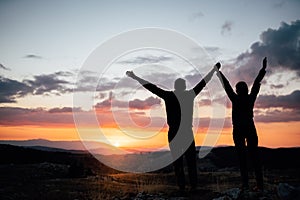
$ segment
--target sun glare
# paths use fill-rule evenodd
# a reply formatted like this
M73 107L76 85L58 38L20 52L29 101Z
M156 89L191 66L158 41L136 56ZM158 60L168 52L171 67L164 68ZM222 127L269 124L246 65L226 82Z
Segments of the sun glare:
M113 145L116 147L120 147L120 145L119 141L116 141Z

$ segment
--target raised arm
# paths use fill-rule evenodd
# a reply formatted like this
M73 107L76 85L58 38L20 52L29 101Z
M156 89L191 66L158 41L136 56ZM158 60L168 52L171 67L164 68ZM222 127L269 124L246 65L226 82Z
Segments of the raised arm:
M217 63L209 73L194 87L193 90L196 96L197 95L198 95L206 85L211 79L213 75L213 73L221 67L220 63Z
M135 75L133 71L128 71L127 70L126 75L129 77L137 81L145 88L151 92L162 98L163 98L164 95L166 91L147 81L141 78L136 75Z
M222 84L223 88L224 88L227 95L231 101L233 100L236 95L229 82L222 72L218 70L217 72L217 76L218 76Z
M257 96L258 93L260 89L260 85L262 80L264 77L266 73L267 62L267 58L266 56L263 60L262 64L262 68L260 69L259 73L255 79L252 87L251 90L250 94L253 95Z

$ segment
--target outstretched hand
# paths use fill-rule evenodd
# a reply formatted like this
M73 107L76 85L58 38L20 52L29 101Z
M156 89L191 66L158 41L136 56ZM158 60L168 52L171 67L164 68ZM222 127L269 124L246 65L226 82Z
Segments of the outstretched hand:
M126 75L129 77L133 78L136 77L136 76L133 71L126 71Z
M214 67L215 71L219 71L219 70L221 67L221 65L219 61L218 63L216 63Z
M265 70L267 66L267 58L266 56L263 60L263 65L264 66L261 68Z

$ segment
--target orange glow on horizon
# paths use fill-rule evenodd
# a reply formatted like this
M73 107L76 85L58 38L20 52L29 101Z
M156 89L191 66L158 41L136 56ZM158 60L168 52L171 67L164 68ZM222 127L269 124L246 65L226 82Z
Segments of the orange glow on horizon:
M78 136L77 132L75 128L70 126L57 127L51 126L0 126L0 140L22 140L39 139L43 139L56 141L65 140L65 141L80 140Z
M67 141L81 140L75 127L69 126L53 127L55 126L0 126L0 140L17 140L44 139L56 141L62 140ZM126 134L114 126L115 127L107 127L101 128L104 135L112 145L125 148L164 148L168 147L167 138L167 128L164 128L157 133L153 132L155 130L146 128L142 132L143 128L129 134ZM256 123L259 140L259 146L272 147L270 148L287 147L300 147L300 134L299 132L300 122L289 122L287 123ZM227 128L223 129L221 134L215 135L212 133L207 133L207 128L200 128L195 135L196 146L205 145L204 140L208 141L212 139L217 141L213 143L209 142L214 146L227 145L233 146L232 132L232 128ZM98 141L102 139L98 136L99 128L87 128L83 131L86 136L85 140ZM139 135L129 135L131 134L141 134Z

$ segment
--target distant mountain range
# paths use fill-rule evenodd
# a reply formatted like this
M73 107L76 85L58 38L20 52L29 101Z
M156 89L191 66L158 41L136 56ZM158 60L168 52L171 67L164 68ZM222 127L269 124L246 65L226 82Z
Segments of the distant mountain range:
M0 164L44 163L45 162L72 165L72 163L82 162L87 168L91 167L95 170L99 170L102 172L107 172L113 170L101 164L101 163L86 151L82 150L69 150L52 147L38 146L16 146L8 144L0 144ZM300 154L300 148L284 148L272 149L261 147L259 147L260 153L263 163L264 169L300 169L300 164L297 160ZM234 147L217 147L211 149L211 151L203 158L197 160L199 170L203 171L238 170L238 161ZM146 159L151 159L155 156L159 156L168 153L167 151L158 151L153 154L145 153L134 153L125 155L96 155L111 162L118 169L124 169L129 170L136 169L141 166L141 160ZM172 171L172 165L166 167L161 171ZM32 143L29 141L17 144L23 144L32 145L38 143ZM47 141L49 142L42 141L48 144L55 144L56 142ZM95 151L99 151L99 154L104 151L101 149L95 149ZM58 142L58 144L65 144L62 142Z
M80 141L53 141L42 139L34 139L32 140L0 140L0 144L7 144L16 146L29 147L35 149L47 151L56 151L61 152L68 151L68 152L72 151L74 152L87 151L87 149L92 152L98 154L108 155L113 154L124 154L124 151L104 143L93 141L86 141L84 144Z
M42 139L34 139L32 140L0 140L0 144L8 144L18 146L41 146L55 148L70 150L87 150L81 141L53 141ZM96 146L94 148L100 147L98 146L100 145L96 142L91 142L91 146L92 145Z
M141 148L142 149L128 148L119 148L109 145L105 143L94 141L84 141L84 145L82 141L53 141L42 139L34 139L30 140L0 140L0 144L7 144L16 146L29 147L33 149L45 151L60 152L66 152L81 153L86 152L88 147L89 152L96 154L108 155L115 154L124 154L144 153L148 152L153 151L153 149ZM218 151L218 154L228 154L235 150L234 148L229 146L207 147L208 146L197 146L196 148L198 152L201 148L200 154L200 158L204 158L210 156L209 152L214 152ZM288 148L281 148L273 149L262 147L259 149L263 149L262 153L268 152L268 155L266 159L272 158L278 156L277 154L281 154L287 151L298 152L298 150L300 154L300 147ZM161 149L160 152L168 151L168 149ZM291 156L287 155L287 159ZM300 155L298 153L298 158ZM290 149L294 149L293 151Z
M140 147L142 148L124 147L116 147L102 142L92 141L85 141L84 143L81 141L53 141L42 139L33 139L31 140L0 140L0 144L8 144L16 146L29 147L36 149L51 151L58 151L62 152L63 150L82 151L88 151L94 154L110 155L113 154L128 154L153 151L156 150L152 148L148 148ZM165 151L167 149L161 149L161 151Z

